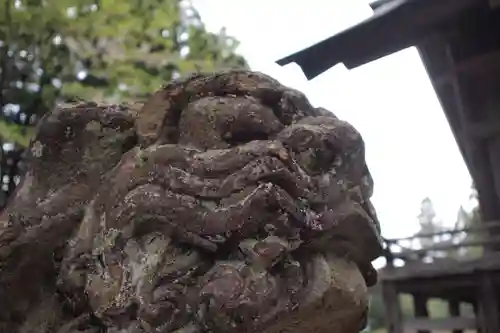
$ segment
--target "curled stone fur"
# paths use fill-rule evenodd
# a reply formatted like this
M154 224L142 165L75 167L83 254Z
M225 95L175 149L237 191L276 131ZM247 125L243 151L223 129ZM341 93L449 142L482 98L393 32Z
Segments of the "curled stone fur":
M28 157L28 169L0 222L0 332L112 333L285 332L317 332L352 333L361 329L366 318L367 287L376 283L376 272L370 264L381 252L378 223L369 199L372 193L372 181L365 162L363 138L352 126L326 110L313 107L302 93L286 87L266 75L248 71L231 71L215 74L200 74L166 85L143 105L100 105L89 103L56 109L41 120Z

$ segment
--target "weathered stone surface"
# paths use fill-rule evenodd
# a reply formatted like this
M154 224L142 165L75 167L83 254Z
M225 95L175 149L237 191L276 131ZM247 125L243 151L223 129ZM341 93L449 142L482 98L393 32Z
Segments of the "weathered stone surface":
M169 84L158 92L141 108L135 105L99 106L91 103L55 110L41 121L28 158L28 170L0 222L0 332L114 333L171 332L183 333L212 332L322 332L345 333L357 332L363 324L367 307L367 287L376 283L376 273L370 264L381 252L378 223L369 199L372 192L372 181L364 159L364 145L360 134L350 125L326 110L312 107L303 94L283 86L268 76L249 71L232 71L209 75L200 74Z

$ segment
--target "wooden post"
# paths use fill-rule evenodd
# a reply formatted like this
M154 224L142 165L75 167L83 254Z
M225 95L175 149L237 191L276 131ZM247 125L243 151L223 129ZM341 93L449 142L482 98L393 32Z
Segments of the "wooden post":
M488 140L489 144L488 145L489 160L491 164L493 180L494 189L496 193L496 197L499 198L500 196L500 170L498 170L498 166L500 162L500 137L493 137ZM485 247L485 252L496 252L500 251L500 245L496 242L492 242L494 243L483 247ZM500 234L499 228L493 227L486 232L487 236L491 239L495 239L495 236ZM496 105L500 104L497 97ZM482 223L489 223L486 221ZM500 212L497 211L498 215Z
M394 268L394 257L391 251L391 245L393 244L391 241L387 240L385 242L385 246L383 250L386 261L386 267L393 268Z
M449 312L450 317L460 317L460 303L456 300L451 300L448 302L448 306ZM463 330L460 329L456 329L451 332L453 333L463 333Z
M482 328L482 321L481 317L482 315L480 310L479 307L477 299L471 304L473 305L473 309L476 321L476 327L477 333L483 333Z
M418 294L413 294L413 299L415 315L416 318L428 318L429 316L427 305L428 300L425 296ZM417 333L430 333L430 331L426 330L418 330Z
M402 316L399 299L396 287L394 284L389 281L382 281L382 292L384 304L385 305L386 321L388 328L388 333L403 333L403 329Z
M493 283L488 276L484 276L480 281L478 300L478 320L480 327L482 333L496 333L500 332L499 314L499 310L497 298L497 294L494 287Z

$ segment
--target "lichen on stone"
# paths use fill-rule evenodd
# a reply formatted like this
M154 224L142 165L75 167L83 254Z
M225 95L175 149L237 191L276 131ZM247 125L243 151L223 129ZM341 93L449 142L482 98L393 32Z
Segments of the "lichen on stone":
M32 146L31 149L32 154L33 156L38 158L42 156L44 147L42 143L39 141L35 141Z

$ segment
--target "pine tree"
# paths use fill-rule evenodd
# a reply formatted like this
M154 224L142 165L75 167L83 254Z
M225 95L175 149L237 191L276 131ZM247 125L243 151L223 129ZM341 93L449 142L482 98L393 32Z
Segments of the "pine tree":
M436 213L431 199L427 197L428 198L423 199L421 203L420 213L418 216L418 220L420 227L420 229L417 235L421 235L432 234L444 230L441 224L436 218ZM422 248L426 248L431 246L435 244L441 237L423 237L419 239Z

